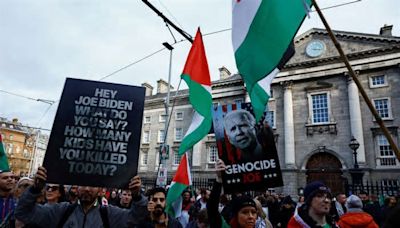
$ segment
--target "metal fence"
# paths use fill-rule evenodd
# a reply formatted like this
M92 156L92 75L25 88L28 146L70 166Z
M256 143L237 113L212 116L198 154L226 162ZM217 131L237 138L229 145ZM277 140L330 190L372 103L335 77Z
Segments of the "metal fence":
M375 182L370 181L364 182L361 184L353 185L355 184L350 184L346 183L345 185L346 191L348 194L358 194L362 192L364 192L368 194L369 195L375 195L392 196L396 196L400 195L400 184L398 180L383 180L379 181L375 181Z

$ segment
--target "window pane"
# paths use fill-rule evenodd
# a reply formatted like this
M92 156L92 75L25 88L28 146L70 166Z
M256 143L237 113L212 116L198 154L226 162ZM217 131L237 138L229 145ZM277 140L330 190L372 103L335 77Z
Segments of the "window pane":
M175 116L176 120L182 120L183 118L183 112L177 112Z
M265 120L269 125L269 126L273 128L275 127L274 118L274 111L268 111L266 115L266 120Z
M379 75L381 76L376 76L372 77L372 85L376 86L377 85L385 85L385 76L383 75Z
M150 116L146 116L145 119L144 123L145 122L146 123L150 123L151 119Z
M324 123L329 122L328 105L328 98L326 93L324 94L322 94L312 95L312 107L313 119L313 123Z
M388 99L380 99L378 100L374 100L375 107L379 115L383 118L389 118L389 110Z
M175 141L181 141L183 137L183 129L181 128L175 128Z
M217 151L217 147L215 146L210 146L209 149L208 159L209 163L216 163L218 156Z
M148 163L148 153L146 152L142 152L142 165L147 165Z
M159 138L158 136L158 142L163 143L164 141L164 139L165 135L164 130L159 130L159 135L158 133Z
M149 143L150 141L150 132L148 131L144 131L143 138L143 143Z
M179 165L181 157L181 155L180 157L178 151L174 151L174 157L173 164L175 165Z

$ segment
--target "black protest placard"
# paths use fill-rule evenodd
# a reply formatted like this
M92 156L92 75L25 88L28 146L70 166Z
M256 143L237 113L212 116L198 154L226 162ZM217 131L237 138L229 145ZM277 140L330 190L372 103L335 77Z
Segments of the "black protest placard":
M110 187L124 188L128 185L130 179L137 174L137 169L144 104L145 88L132 86L84 80L67 78L52 129L43 165L47 170L47 181L50 183L71 184L87 186Z
M219 158L223 160L226 166L226 170L223 174L223 181L224 191L228 193L233 193L238 191L259 190L265 190L268 188L283 186L282 176L272 128L262 119L259 123L256 123L252 109L251 103L238 103L219 106L215 107L213 111L213 123L217 144Z

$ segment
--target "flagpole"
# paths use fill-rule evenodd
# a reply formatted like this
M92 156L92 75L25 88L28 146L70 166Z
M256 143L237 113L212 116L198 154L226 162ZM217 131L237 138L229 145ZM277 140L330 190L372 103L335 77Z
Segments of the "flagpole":
M357 86L363 98L380 127L382 131L386 137L398 160L400 160L400 153L399 149L395 143L389 131L385 125L382 119L370 100L368 96L362 86L358 78L351 65L340 44L337 40L325 18L320 9L316 1L317 0L311 0L315 8L329 35L340 55L349 72L349 74L352 78Z

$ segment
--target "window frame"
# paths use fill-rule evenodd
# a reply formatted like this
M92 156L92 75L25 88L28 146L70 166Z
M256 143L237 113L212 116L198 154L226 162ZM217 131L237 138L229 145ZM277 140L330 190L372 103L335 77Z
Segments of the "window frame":
M165 123L167 119L167 117L169 115L164 114L160 114L159 117L159 123ZM163 118L164 117L166 118Z
M160 129L159 131L158 129L157 142L160 143L164 143L165 134L165 130L164 129ZM162 137L163 136L162 138L161 136L162 132L161 134L162 131L163 133Z
M151 123L151 116L145 116L144 119L144 123L146 124ZM147 119L147 118L149 118L148 122Z
M147 166L148 164L148 151L142 151L141 154L141 159L140 161L142 166ZM144 162L145 161L147 162Z
M331 106L330 91L321 91L317 92L312 92L307 94L308 99L309 111L310 120L313 125L327 124L331 123L331 117L332 115L331 110ZM313 100L313 96L318 95L322 95L325 94L327 99L327 121L325 122L314 122L314 117Z
M399 162L393 150L390 145L388 140L384 134L377 134L374 138L376 147L375 151L377 160L378 160L377 165L378 167L385 168L396 168L399 164ZM389 159L393 159L394 161L394 165L393 163L388 165L382 164L384 159L387 159L387 162L390 162ZM385 150L381 150L381 147L389 147ZM385 141L385 144L381 144L382 141ZM392 153L388 155L384 154L387 153ZM393 137L393 135L390 136Z
M184 136L183 132L183 128L181 127L176 127L178 128L174 128L174 141L177 142L181 142ZM180 139L178 138L177 137L178 130L176 129L181 129L181 137Z
M389 85L387 79L387 75L383 74L379 75L374 75L369 77L369 84L370 88L376 88L387 87ZM384 84L380 84L374 85L373 82L374 80L373 79L377 77L380 77L383 76Z
M184 119L184 112L182 111L176 111L175 114L175 119L176 121L180 121ZM179 118L178 119L178 114L181 114L181 117Z
M151 140L151 131L149 130L144 130L143 132L142 143L145 144L149 144ZM148 139L146 142L145 137L146 139L145 135L146 137L146 131L148 134Z
M173 156L172 165L174 166L178 166L180 162L182 156L180 156L178 150L174 150L173 153L174 153Z
M373 102L374 107L382 119L383 120L392 120L393 118L392 112L391 101L390 97L379 97L381 98L376 98L372 99L372 104ZM376 106L376 103L375 102L379 100L387 100L387 106L388 117L382 117L380 113L379 112L379 111ZM376 121L374 117L373 116L373 120Z
M216 145L209 145L207 149L207 163L210 164L216 164L217 158L218 160L218 149ZM215 153L215 161L212 161L211 157L211 153ZM215 149L215 151L211 151L213 150Z
M276 129L276 115L275 117L276 111L274 110L268 110L265 117L265 122L268 122L269 126L273 129ZM272 113L273 115L272 124L267 121L267 117L268 113Z

